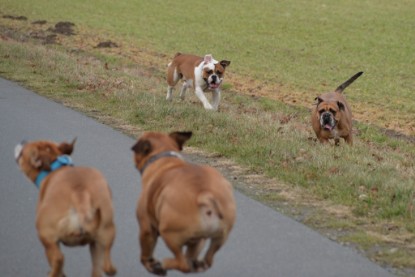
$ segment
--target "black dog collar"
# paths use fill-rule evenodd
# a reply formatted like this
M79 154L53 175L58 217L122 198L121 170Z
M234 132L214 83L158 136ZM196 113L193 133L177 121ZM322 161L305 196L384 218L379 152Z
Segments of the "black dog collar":
M140 171L141 175L142 175L145 169L152 163L161 158L168 157L173 157L178 158L183 160L183 159L182 155L177 152L173 151L164 151L166 152L162 152L153 156L146 161L144 165L141 169Z

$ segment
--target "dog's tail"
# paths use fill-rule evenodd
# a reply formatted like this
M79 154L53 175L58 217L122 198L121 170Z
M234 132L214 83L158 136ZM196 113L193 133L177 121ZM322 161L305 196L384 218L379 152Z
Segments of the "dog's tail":
M342 93L344 90L346 88L352 83L359 77L364 73L362 72L358 72L345 82L336 88L335 92Z
M174 55L173 59L177 57L178 56L182 55L182 53L178 52ZM173 63L171 62L167 64L167 67L171 67L169 66Z
M83 192L80 192L72 198L72 202L74 206L70 209L67 216L62 219L59 223L61 230L65 230L68 235L79 236L91 234L96 227L99 226L101 219L101 214L99 209L95 209L92 204L91 196L87 193Z
M223 210L218 200L209 192L203 192L198 196L197 201L199 208L201 219L201 223L204 230L208 232L214 232L218 231L221 227L221 221L224 219Z

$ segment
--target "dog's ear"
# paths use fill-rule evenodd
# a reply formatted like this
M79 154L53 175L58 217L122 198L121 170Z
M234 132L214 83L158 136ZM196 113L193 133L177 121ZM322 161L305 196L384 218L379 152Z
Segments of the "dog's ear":
M224 68L225 68L230 65L231 62L226 60L222 60L221 62L220 60L220 65Z
M204 64L207 64L212 62L212 58L213 59L211 54L207 54L206 56L205 54L204 60Z
M50 170L50 163L45 157L41 157L40 153L39 153L38 149L32 149L29 153L29 159L30 165L34 168L41 170Z
M74 145L76 141L77 138L73 138L75 139L70 144L65 142L61 143L58 147L58 148L62 154L71 155L73 151Z
M317 96L314 100L316 101L315 105L319 105L322 101L323 103L323 99L322 98L318 96L318 98Z
M137 154L142 154L145 156L149 154L152 150L152 146L150 142L147 140L139 140L136 144L132 146L131 150Z
M344 111L345 110L345 106L342 102L338 101L337 100L337 104L339 108L339 109Z
M184 149L183 148L184 143L192 137L192 132L173 132L169 134L170 137L177 142L178 145L180 150Z

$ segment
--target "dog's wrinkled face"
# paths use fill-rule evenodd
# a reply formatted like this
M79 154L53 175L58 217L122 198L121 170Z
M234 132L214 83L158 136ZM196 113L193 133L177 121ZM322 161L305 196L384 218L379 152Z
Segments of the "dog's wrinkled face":
M185 142L192 136L192 132L173 132L167 135L167 134L152 132L145 132L139 139L136 144L133 145L131 149L134 153L134 161L136 166L138 170L141 170L148 159L152 156L159 153L166 151L181 151Z
M226 67L230 65L230 61L223 60L219 62L213 59L211 55L206 55L204 59L204 62L202 74L208 88L211 89L216 89L219 87L223 80Z
M320 124L323 129L328 131L332 131L336 126L340 119L341 115L341 111L344 111L344 104L338 101L336 102L326 102L321 99L322 98L317 98L318 101L317 106L318 115Z
M59 145L53 142L49 141L45 141L23 142L19 144L15 147L15 159L20 168L29 179L34 180L41 170L50 170L50 166L52 162L56 160L58 156L66 154L66 155L70 155L72 153L75 140L70 144L65 142L60 144Z

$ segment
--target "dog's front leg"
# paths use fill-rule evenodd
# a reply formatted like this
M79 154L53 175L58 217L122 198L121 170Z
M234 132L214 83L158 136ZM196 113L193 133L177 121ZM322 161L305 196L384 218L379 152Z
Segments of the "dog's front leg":
M203 91L200 87L197 86L195 89L195 93L196 95L203 104L203 105L206 110L212 110L214 109L210 103L208 101Z
M344 138L347 144L348 143L351 147L353 144L353 138L351 134L345 137Z
M139 238L141 249L141 262L148 271L154 274L162 276L166 276L166 270L164 269L159 261L153 258L153 254L155 246L157 241L158 235L157 230L155 230L150 226L144 226L143 221L140 221L140 233Z
M213 91L212 100L212 105L214 110L218 110L218 108L221 96L221 91L220 89L216 89Z

